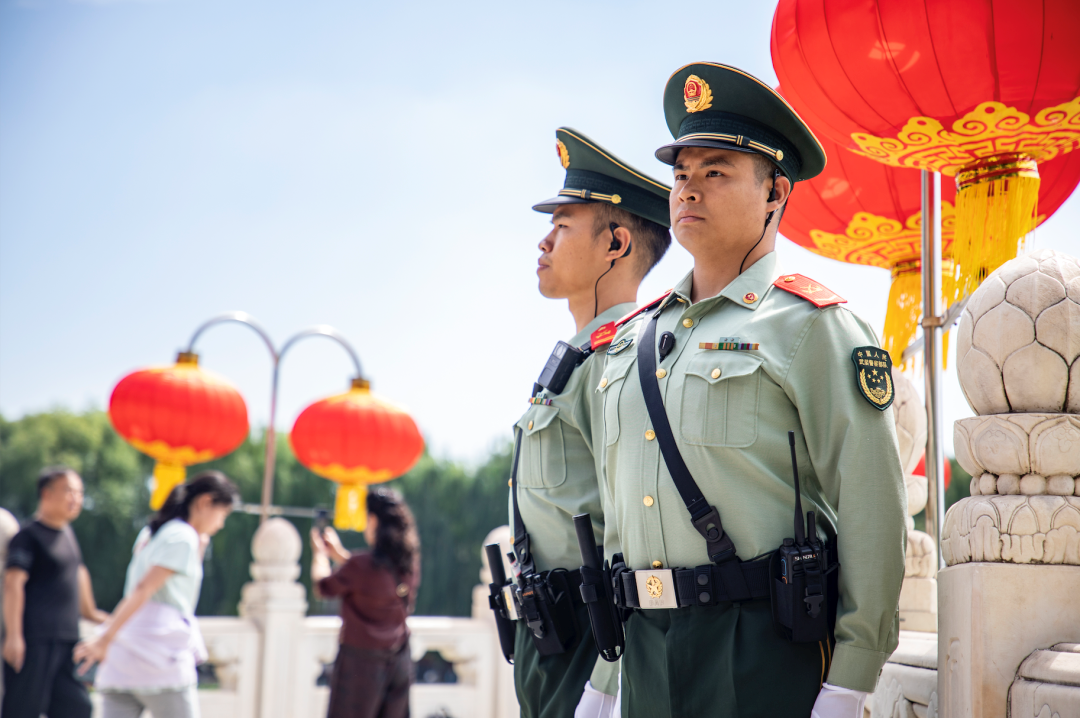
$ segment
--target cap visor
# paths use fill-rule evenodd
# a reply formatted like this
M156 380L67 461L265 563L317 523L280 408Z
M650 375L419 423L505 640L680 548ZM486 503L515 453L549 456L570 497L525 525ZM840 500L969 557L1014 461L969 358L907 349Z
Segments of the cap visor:
M591 203L592 201L575 197L563 196L557 196L539 203L532 206L532 210L545 213L553 213L559 205Z
M681 142L677 142L663 146L655 151L655 157L660 161L669 165L675 165L678 153L682 148L691 147L717 148L722 149L746 153L754 153L759 154L755 150L720 141L700 139L694 139Z

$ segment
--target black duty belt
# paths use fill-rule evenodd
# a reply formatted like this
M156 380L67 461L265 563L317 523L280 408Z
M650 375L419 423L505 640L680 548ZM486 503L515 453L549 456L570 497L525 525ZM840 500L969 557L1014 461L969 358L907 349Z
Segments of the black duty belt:
M727 572L717 565L709 564L687 569L649 569L621 572L622 591L617 593L616 604L622 608L665 609L692 606L711 606L726 602L743 601L768 598L770 594L770 574L769 557L738 564L744 584L733 586L725 580Z

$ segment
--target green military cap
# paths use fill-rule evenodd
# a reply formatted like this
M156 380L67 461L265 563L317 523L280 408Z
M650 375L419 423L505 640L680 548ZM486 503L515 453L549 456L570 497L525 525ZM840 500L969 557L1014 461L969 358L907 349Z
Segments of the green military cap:
M667 122L675 141L656 150L656 158L672 166L682 147L715 147L767 156L792 182L813 178L825 168L826 158L823 148L806 124L782 97L766 84L742 70L717 63L699 62L682 67L669 78L664 95L664 109Z
M556 130L558 156L566 174L563 188L557 196L534 205L533 210L552 214L559 205L592 202L606 202L665 227L671 227L668 202L671 188L636 170L576 130L564 127Z

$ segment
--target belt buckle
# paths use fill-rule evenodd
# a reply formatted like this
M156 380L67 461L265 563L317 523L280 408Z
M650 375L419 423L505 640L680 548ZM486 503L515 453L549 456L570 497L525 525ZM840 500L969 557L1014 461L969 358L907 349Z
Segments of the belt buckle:
M515 596L513 586L508 584L502 587L502 594L506 609L508 618L515 621L520 619L515 600Z
M639 607L643 609L660 609L677 608L678 604L673 573L672 569L648 569L633 571L637 587Z

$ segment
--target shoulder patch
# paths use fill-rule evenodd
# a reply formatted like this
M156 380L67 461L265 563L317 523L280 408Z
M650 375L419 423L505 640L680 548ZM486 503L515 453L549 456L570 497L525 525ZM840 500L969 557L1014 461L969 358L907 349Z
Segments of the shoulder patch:
M596 329L590 336L590 345L591 349L595 350L600 347L609 344L616 335L616 326L615 322L609 322Z
M846 303L847 300L841 297L819 283L809 278L799 274L787 274L778 278L772 285L776 287L800 297L810 302L819 308L841 303Z
M855 379L857 388L867 401L876 409L883 411L889 408L893 402L895 394L891 373L892 361L888 351L873 346L855 347L851 356L855 369Z
M669 289L658 297L628 314L623 317L614 323L616 328L620 327L634 318L647 311L656 307L672 293L673 289Z

